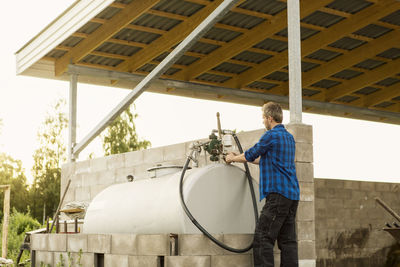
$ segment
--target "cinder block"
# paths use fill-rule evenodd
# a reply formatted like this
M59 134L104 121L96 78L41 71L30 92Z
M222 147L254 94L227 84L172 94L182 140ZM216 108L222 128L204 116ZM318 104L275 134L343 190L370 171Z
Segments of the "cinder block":
M68 258L68 253L66 252L54 252L54 261L52 266L68 266L69 259Z
M314 221L315 217L314 204L314 202L304 201L300 201L299 204L297 212L297 221Z
M296 143L295 162L303 162L312 163L313 161L313 145L308 143Z
M308 259L315 260L316 258L316 254L315 241L311 240L299 240L298 243L298 251L299 259L304 260L304 259Z
M64 180L68 180L69 178L75 174L75 163L66 163L62 165L61 170L61 175Z
M299 182L300 190L300 200L303 201L314 201L314 183L312 182L307 182L309 183L303 182Z
M331 179L325 179L325 186L329 188L336 188L340 189L344 188L344 182L343 180Z
M387 183L376 183L375 186L377 191L386 192L390 192L391 186L391 184Z
M106 157L107 161L107 169L110 170L115 170L120 168L124 168L125 166L125 154L123 153L121 154L117 154L111 155Z
M314 182L314 168L312 163L304 162L297 162L295 163L296 167L296 174L299 181L300 182Z
M107 158L105 157L100 157L98 158L97 158L90 160L90 168L91 172L98 172L107 170Z
M137 240L137 236L133 234L113 234L111 240L111 253L114 254L123 255L121 254L128 255L138 255L138 250L137 246L138 246Z
M165 267L210 267L211 265L211 261L210 256L167 256L165 259Z
M254 236L253 234L224 234L223 237L223 243L227 245L228 246L239 249L242 249L247 247L251 244L252 244ZM222 251L227 255L231 254L236 255L236 253L230 252L226 250ZM252 249L244 253L242 254L250 254L252 253Z
M165 234L156 234L152 235L137 235L137 251L138 255L148 256L155 255L168 255L169 251L169 236Z
M253 259L252 255L213 255L215 256L211 256L211 267L227 267L225 266L234 267L252 267L253 265Z
M85 234L69 234L67 237L67 247L69 252L79 252L81 249L83 253L88 251L88 236Z
M370 191L374 191L375 189L375 183L373 182L366 182L362 181L364 182L360 182L360 190Z
M344 181L344 189L348 189L359 190L360 186L360 182L358 181Z
M116 171L117 170L110 170L106 171L97 173L96 180L95 184L98 185L110 185L115 183ZM94 185L93 183L92 185Z
M127 176L130 175L134 176L134 178L137 178L136 175L134 167L124 167L126 168L122 168L116 169L115 176L115 182L118 183L123 183L127 182Z
M310 260L306 259L308 260L299 260L299 267L316 267L316 260Z
M47 264L51 266L54 264L54 254L53 252L41 251L36 251L35 256L35 266L41 266L41 264L43 264L47 265Z
M111 235L101 234L92 234L88 235L88 252L101 253L110 253L111 251Z
M91 199L90 191L90 187L77 187L79 188L75 188L75 200L78 201L90 201Z
M128 260L129 266L130 267L159 267L161 266L160 262L160 258L157 256L129 256Z
M298 240L315 240L315 225L313 221L299 221L296 223L297 229L297 236Z
M161 163L163 160L163 148L161 147L157 147L159 148L155 148L147 149L143 150L143 157L144 163L146 163L156 165L156 163Z
M31 249L34 250L44 251L48 250L48 234L34 234L32 235L31 236Z
M143 150L139 150L141 151L136 151L125 153L125 165L126 167L135 166L142 164L144 159L143 154Z
M178 236L179 248L179 255L183 256L202 255L224 255L224 250L218 246L209 239L203 234L185 234ZM213 235L218 240L223 241L223 235Z
M89 173L90 171L90 160L87 160L83 161L77 161L75 164L75 174L85 173Z
M181 159L179 160L186 158L186 150L185 143L180 143L178 144L177 144L166 146L163 147L163 161L168 161Z
M91 200L93 200L98 194L109 186L111 185L94 185L90 187L90 192Z
M285 126L285 127L293 136L296 142L313 143L313 129L311 125L302 124L290 123L286 125Z
M70 259L72 259L72 263L71 266L91 267L95 266L94 265L94 253L71 253ZM82 265L79 265L80 264Z
M104 267L117 267L115 266L122 267L129 267L128 260L128 256L126 255L121 255L105 254L104 257Z
M48 237L48 250L51 251L57 251L62 252L67 250L67 238L66 234L49 234Z

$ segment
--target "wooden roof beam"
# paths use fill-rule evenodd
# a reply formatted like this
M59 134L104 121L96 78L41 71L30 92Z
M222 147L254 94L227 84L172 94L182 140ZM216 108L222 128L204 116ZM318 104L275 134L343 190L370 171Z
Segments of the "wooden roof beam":
M218 7L222 0L216 0L218 1L211 2L206 6L186 20L182 22L172 29L154 41L145 48L141 50L136 53L128 60L120 64L117 69L119 71L131 72L142 66L149 61L153 59L180 42L196 28L216 7Z
M330 76L344 69L349 68L357 64L366 59L373 57L378 54L386 50L388 47L395 46L400 43L400 33L397 31L393 31L377 39L375 39L366 44L348 52L320 66L305 73L303 73L302 84L303 87L311 86L313 84L325 78L330 79L335 78ZM358 69L358 71L368 72L368 70L362 69L363 70ZM285 86L287 89L287 83L281 86Z
M222 47L210 53L207 57L192 64L186 71L178 73L172 77L175 79L186 80L190 80L198 76L222 62L239 54L240 52L249 48L260 42L269 36L273 35L278 31L287 25L287 12L284 10L277 14L270 20L265 21L259 24L249 31L239 36ZM301 16L305 17L315 11L315 9L323 6L332 1L329 0L325 0L321 1L307 1L301 2Z
M377 20L392 12L400 7L400 2L395 0L388 0L379 2L357 13L317 34L302 42L302 51L303 57L309 55L309 54L322 48L337 40L342 36L353 32L371 23L371 21ZM251 69L242 73L242 74L238 76L238 80L227 81L223 86L235 87L240 88L256 80L273 72L277 69L283 68L284 66L288 65L288 59L287 52L282 52L280 55L269 60L262 62L258 68ZM339 51L343 52L344 50L335 49L329 46L330 50Z
M393 76L399 73L400 65L400 59L398 59L367 72L353 79L345 81L341 84L333 87L326 93L326 101L329 102L333 101L338 98L352 93L362 88L370 85L380 81L387 77Z
M102 43L106 40L110 38L115 34L134 20L143 14L158 2L158 0L135 0L128 5L95 31L89 37L82 41L62 57L56 61L55 68L55 75L58 76L65 72L68 68L68 64L78 62Z

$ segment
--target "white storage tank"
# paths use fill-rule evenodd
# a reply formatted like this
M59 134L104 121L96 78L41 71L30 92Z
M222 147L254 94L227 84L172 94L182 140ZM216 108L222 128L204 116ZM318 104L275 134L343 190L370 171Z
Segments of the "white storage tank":
M188 218L181 207L179 191L179 182L182 171L175 168L172 174L166 174L159 170L157 178L145 179L140 179L125 183L112 185L101 192L93 199L88 209L84 220L83 233L125 233L152 234L173 233L180 234L201 233ZM247 179L244 171L236 166L221 164L212 164L207 166L186 171L183 187L183 194L187 206L197 221L211 233L216 234L227 233L254 233L255 223L251 196ZM258 205L260 210L258 184L253 180Z

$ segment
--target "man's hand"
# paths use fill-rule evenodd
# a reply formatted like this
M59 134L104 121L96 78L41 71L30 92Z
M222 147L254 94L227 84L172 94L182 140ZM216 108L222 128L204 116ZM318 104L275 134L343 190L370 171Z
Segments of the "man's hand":
M238 155L237 153L231 152L230 153L229 152L225 158L225 162L228 164L232 163L233 161L234 163L234 157Z

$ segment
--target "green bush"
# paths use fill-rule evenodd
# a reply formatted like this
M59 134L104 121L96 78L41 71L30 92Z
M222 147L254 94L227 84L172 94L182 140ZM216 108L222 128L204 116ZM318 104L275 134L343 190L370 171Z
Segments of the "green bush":
M26 232L41 228L41 224L35 219L31 216L29 211L29 209L27 213L23 213L19 212L14 208L12 211L9 222L8 239L8 243L7 248L8 246L7 258L12 259L15 263L17 259L20 249L20 247L24 240L25 232ZM24 262L25 260L29 259L29 254L25 251L22 256L20 262ZM2 223L1 228L2 230ZM0 244L1 246L1 239Z

